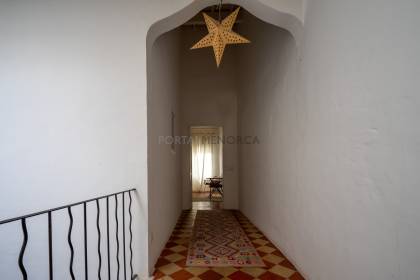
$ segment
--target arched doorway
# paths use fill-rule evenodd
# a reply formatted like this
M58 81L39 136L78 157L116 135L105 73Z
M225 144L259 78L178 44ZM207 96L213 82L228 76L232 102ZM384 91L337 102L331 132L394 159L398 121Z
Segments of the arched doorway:
M178 40L174 30L201 10L214 3L214 1L197 1L171 16L157 22L150 28L147 39L148 89L148 170L149 232L149 268L151 273L158 255L174 225L181 208L187 208L191 203L191 193L188 183L172 183L178 179L177 174L183 177L188 171L186 160L188 153L182 148L178 149L171 143L162 143L166 136L174 136L180 118L178 97L171 91L178 86L178 80L173 76L178 72L179 63L176 59L179 49L166 48ZM299 43L302 25L298 18L288 13L281 12L265 5L258 1L249 1L237 0L225 2L232 4L241 5L250 16L262 19L260 24L270 24L281 28L285 40L293 41L295 48ZM229 150L230 163L223 165L227 167L224 173L231 173L230 178L231 191L226 192L226 208L239 208L239 194L238 169L238 145ZM233 88L235 84L222 79L222 75L231 77L236 69L235 62L227 60L224 68L217 72L212 68L207 72L201 72L201 78L218 77L220 82ZM188 123L188 126L195 125L231 125L231 135L235 137L238 133L236 124L238 120L236 116L231 118L224 124L202 120L198 123ZM237 108L237 100L235 95L227 102L222 100L218 103L231 104ZM181 72L181 83L186 81L191 73ZM184 51L191 42L183 40L186 45L179 44ZM190 64L184 68L191 69L199 65ZM180 136L189 136L184 132L178 131ZM219 88L215 87L212 92L221 92ZM230 106L221 111L232 111ZM190 88L182 92L190 92L195 91ZM210 78L207 84L214 84ZM240 111L235 111L234 115L238 115ZM190 62L196 60L189 58ZM165 144L163 150L161 144Z

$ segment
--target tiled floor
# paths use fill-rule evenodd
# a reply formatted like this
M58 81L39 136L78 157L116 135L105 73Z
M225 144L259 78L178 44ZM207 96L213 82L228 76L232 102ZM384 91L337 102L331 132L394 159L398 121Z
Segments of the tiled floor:
M299 280L304 279L296 270L296 269L268 239L243 215L238 211L233 212L236 217L249 238L252 242L266 265L264 268L250 268L228 267L220 268L192 267L186 267L185 263L188 253L188 247L194 221L197 210L189 210L183 212L170 239L161 254L156 264L154 276L155 279L195 279L214 280L225 279L242 280L259 279L264 280L273 279L282 279ZM203 204L202 207L212 208L209 204Z
M202 202L192 202L193 209L198 210L210 210L219 209L223 209L223 202L217 202L211 201L204 202L204 201Z
M210 201L209 192L193 192L192 195L192 200L193 202L197 202ZM211 201L223 201L223 196L216 192L213 192Z

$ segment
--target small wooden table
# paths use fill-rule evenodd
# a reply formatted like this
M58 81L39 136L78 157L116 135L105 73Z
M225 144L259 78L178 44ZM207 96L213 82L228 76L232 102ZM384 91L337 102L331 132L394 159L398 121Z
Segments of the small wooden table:
M206 178L204 183L209 186L210 190L209 196L210 200L212 199L212 195L214 191L217 191L223 198L223 178L219 177L209 177L211 178Z

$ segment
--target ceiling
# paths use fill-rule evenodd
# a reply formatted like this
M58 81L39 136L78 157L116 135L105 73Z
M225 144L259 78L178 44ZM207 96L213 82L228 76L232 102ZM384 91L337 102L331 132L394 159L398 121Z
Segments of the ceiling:
M204 12L215 19L219 20L219 5L213 5L204 9L182 25L182 26L186 26L199 27L205 26L205 24L202 13ZM231 13L238 7L237 5L227 4L223 4L222 6L220 16L221 14L221 19L223 19ZM241 9L239 12L236 23L234 24L240 24L242 16L245 11L245 10Z

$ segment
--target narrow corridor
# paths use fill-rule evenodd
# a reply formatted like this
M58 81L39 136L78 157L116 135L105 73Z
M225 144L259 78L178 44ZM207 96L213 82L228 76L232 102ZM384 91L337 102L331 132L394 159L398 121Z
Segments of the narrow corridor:
M239 280L258 279L286 279L295 280L304 279L296 269L276 247L265 237L263 233L250 222L240 211L234 210L225 210L230 211L239 223L242 229L255 248L265 264L265 267L191 267L186 266L188 254L188 250L192 236L195 222L198 211L208 210L217 211L222 208L221 204L216 202L196 202L193 206L194 210L187 210L183 212L170 238L160 256L155 266L154 279L204 279L208 280L229 279Z

